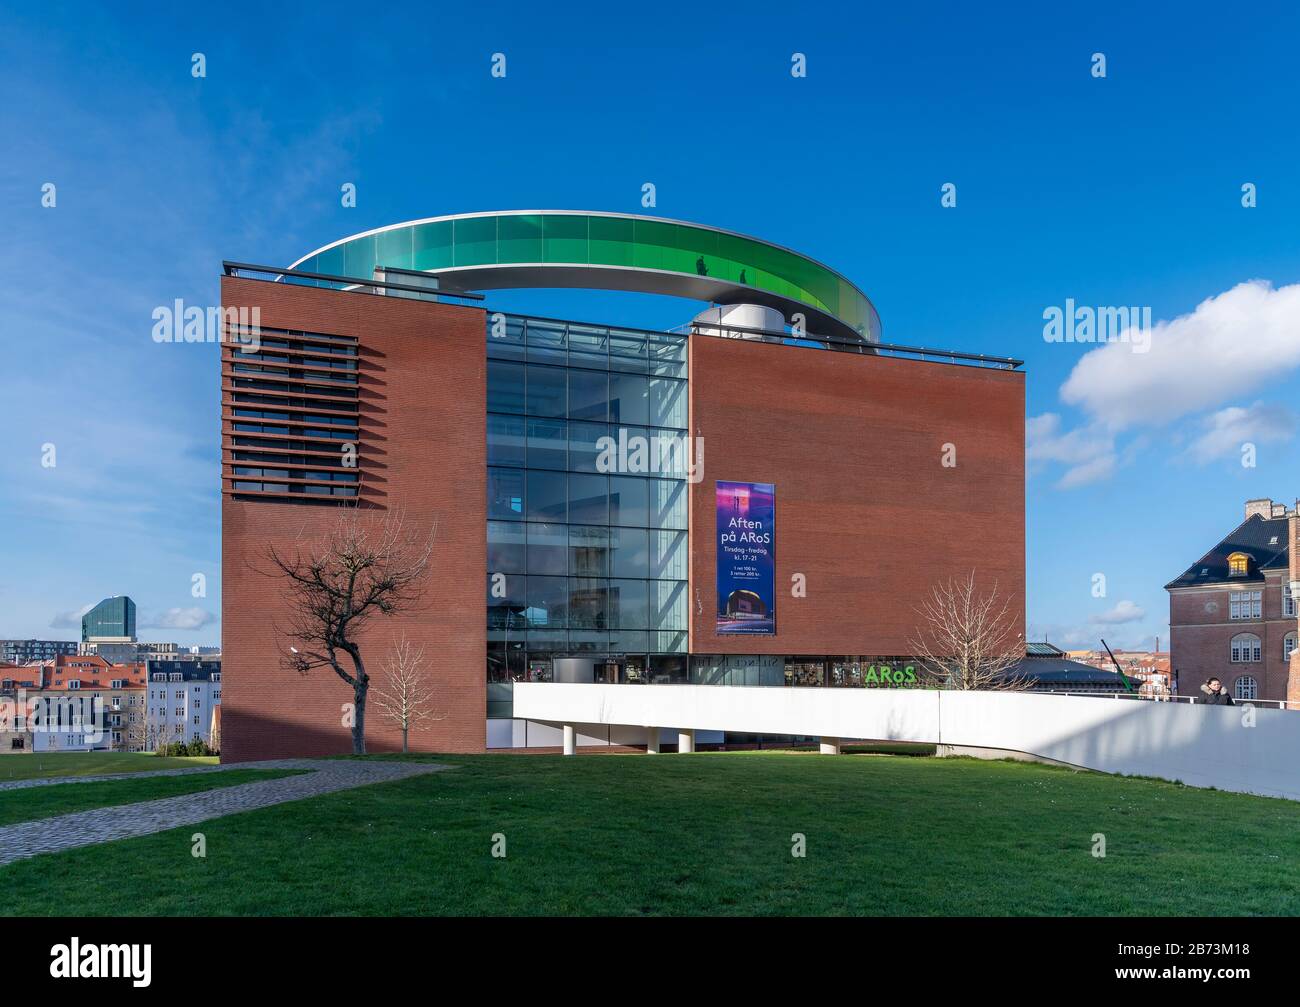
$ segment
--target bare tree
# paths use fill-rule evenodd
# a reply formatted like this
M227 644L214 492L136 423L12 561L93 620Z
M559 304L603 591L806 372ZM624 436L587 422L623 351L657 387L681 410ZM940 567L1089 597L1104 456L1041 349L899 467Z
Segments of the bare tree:
M208 745L214 754L220 754L221 742L221 729L216 723L217 719L214 714L213 722L210 722L209 738Z
M424 539L405 529L402 511L388 510L378 517L353 505L343 509L334 527L320 538L297 545L292 554L269 545L265 554L273 568L268 575L284 577L291 616L287 627L277 630L290 642L281 657L281 665L304 675L317 668L328 667L354 690L352 730L353 754L365 754L365 714L370 682L358 640L376 616L390 616L412 609L419 599L433 544L433 528Z
M158 729L150 723L147 708L139 712L137 721L131 722L128 715L127 736L128 747L138 747L139 751L148 752L154 751L158 743Z
M934 587L930 595L916 610L922 621L910 646L928 679L939 688L967 690L1018 690L1027 687L1028 681L1017 669L1026 653L1017 610L1012 608L1010 598L998 594L996 583L989 592L980 592L973 570L968 577L951 579Z
M402 735L402 752L407 754L410 727L422 721L444 719L432 710L433 694L425 676L424 646L415 647L403 635L400 641L396 641L384 667L385 676L375 687L374 701L383 717L400 728Z

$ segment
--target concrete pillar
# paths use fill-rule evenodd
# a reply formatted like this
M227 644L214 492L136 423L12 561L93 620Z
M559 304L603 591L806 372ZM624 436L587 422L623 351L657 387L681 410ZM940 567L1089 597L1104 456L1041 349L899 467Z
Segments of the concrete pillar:
M693 753L695 749L695 730L679 730L678 735L678 752L682 754L689 753Z
M563 725L563 754L567 756L576 755L576 731L574 725Z
M647 745L646 750L647 754L660 754L660 740L661 732L659 728L655 727L647 728Z
M827 737L820 738L820 753L824 755L836 755L841 754L841 743L839 738Z

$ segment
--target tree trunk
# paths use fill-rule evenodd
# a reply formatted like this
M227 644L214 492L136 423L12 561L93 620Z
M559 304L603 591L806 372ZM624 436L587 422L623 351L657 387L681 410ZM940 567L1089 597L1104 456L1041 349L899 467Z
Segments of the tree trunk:
M366 755L365 742L365 713L368 683L364 678L358 677L354 689L354 721L352 729L353 755Z
M402 754L408 754L408 726L403 725L402 730Z

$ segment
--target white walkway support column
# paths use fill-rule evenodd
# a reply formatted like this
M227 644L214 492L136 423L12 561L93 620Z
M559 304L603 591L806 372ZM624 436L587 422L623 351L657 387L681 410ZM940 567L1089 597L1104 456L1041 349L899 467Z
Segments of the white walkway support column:
M820 740L820 754L827 755L837 755L841 754L841 740L837 738L823 736Z
M660 742L661 732L658 727L651 727L647 729L647 743L646 750L647 754L660 754Z
M567 724L563 726L563 754L567 756L576 755L576 731L574 726Z
M679 754L693 753L695 749L695 730L678 730L678 750Z

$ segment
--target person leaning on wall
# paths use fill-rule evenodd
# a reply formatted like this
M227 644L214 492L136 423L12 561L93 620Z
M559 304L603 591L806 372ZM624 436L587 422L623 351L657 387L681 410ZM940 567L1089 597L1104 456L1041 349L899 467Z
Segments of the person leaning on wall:
M1200 688L1202 695L1202 702L1211 705L1219 705L1232 706L1234 702L1218 677L1210 677Z

